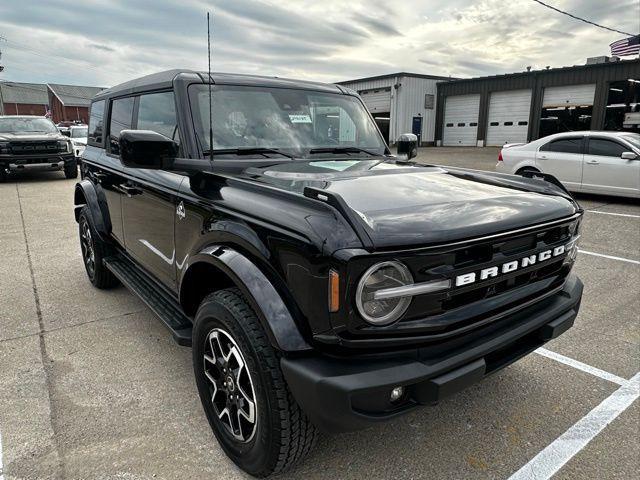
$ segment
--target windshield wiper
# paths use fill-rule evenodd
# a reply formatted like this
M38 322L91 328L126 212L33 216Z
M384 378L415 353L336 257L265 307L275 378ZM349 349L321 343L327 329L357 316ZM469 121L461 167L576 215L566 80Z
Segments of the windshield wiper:
M277 154L295 160L296 157L292 155L279 150L270 148L262 147L249 147L245 148L238 148L216 149L213 150L213 154L226 154L245 155L260 154L265 155L270 153L273 154ZM210 154L210 150L205 150L204 155L206 156Z
M321 148L314 148L309 151L309 154L328 153L338 154L349 153L365 153L371 156L381 156L383 155L368 150L357 147L323 147Z

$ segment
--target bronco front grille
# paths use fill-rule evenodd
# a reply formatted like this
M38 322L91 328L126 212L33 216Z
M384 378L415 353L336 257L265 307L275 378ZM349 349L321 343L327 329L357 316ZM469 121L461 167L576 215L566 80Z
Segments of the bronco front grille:
M355 311L347 335L379 336L439 334L476 324L485 323L487 319L540 298L562 285L572 266L565 263L566 253L493 277L456 287L455 280L457 276L506 263L569 243L574 233L576 218L564 222L528 231L472 243L457 247L444 247L440 249L427 249L393 257L410 267L416 283L448 278L452 280L452 287L442 291L415 296L402 320L392 326L382 329L368 325L358 317Z

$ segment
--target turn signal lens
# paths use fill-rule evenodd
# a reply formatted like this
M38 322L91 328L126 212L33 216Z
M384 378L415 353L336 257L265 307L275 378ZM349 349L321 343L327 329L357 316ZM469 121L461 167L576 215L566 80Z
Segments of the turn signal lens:
M329 275L329 296L328 300L329 306L329 311L332 313L339 311L340 301L339 274L335 270L330 270Z

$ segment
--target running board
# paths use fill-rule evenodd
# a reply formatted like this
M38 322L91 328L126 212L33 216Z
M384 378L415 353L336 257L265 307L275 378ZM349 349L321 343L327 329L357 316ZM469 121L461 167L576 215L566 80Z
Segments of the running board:
M171 332L175 341L181 346L192 346L192 322L183 312L180 305L153 280L130 260L120 253L103 259L104 264L120 281L126 287L143 301L160 319Z

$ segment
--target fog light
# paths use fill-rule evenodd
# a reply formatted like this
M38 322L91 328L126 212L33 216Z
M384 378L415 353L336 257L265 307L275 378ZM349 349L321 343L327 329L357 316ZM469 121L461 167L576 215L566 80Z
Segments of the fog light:
M404 394L404 387L400 386L393 388L390 397L391 402L396 402L402 398Z

